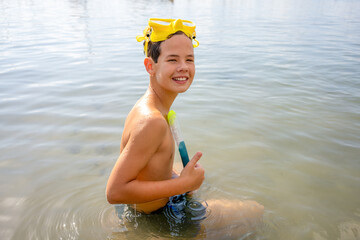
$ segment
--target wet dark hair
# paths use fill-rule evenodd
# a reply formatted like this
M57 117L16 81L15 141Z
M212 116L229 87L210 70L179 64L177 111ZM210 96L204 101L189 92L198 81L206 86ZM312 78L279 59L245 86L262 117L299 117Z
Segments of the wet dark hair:
M148 43L147 52L147 56L152 58L156 64L158 61L158 59L160 55L161 51L160 52L160 47L161 43L165 41L164 39L164 41L154 42L149 41ZM174 33L169 35L167 38L168 39L175 35L179 35L183 34L188 37L185 33L181 31L178 31ZM189 39L191 40L190 36Z

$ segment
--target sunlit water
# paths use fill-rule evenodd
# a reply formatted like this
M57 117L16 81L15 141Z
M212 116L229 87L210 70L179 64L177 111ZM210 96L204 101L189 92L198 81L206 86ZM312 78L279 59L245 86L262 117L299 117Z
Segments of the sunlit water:
M0 239L139 239L162 237L128 230L117 217L113 206L108 204L105 197L105 187L108 175L118 156L122 129L126 115L136 100L144 93L148 83L148 77L143 67L142 44L135 41L135 36L141 33L149 17L166 17L190 19L196 22L199 47L195 50L197 74L191 89L176 100L174 108L178 113L190 155L201 150L204 154L201 162L206 170L206 180L198 194L203 200L220 198L258 201L265 206L264 223L252 237L256 239L360 239L360 2L355 0L287 0L189 1L73 0L20 1L2 0L0 7Z

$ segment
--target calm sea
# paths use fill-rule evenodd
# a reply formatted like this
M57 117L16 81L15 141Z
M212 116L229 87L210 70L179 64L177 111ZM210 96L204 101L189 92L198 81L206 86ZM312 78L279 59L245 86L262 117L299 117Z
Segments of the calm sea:
M329 239L354 240L360 238L360 0L176 0L172 1L158 0L17 0L0 0L0 235L2 240L45 239L158 239L156 235L145 236L132 232L118 221L113 207L106 202L105 187L108 176L118 156L124 121L129 110L147 88L148 78L143 66L142 44L135 41L135 36L142 33L148 18L155 17L191 19L197 24L197 35L200 45L195 51L197 72L193 85L189 91L179 96L173 107L177 111L190 156L201 150L204 154L201 162L206 170L206 180L198 194L204 200L220 198L257 201L265 206L264 224L252 238L257 239L307 239L322 240Z

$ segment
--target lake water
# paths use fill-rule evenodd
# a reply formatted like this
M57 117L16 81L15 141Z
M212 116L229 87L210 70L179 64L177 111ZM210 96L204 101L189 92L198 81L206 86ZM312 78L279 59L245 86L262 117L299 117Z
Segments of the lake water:
M162 236L145 235L127 230L116 217L114 207L106 202L105 187L108 176L118 156L124 121L129 110L147 88L148 78L143 66L142 44L135 41L135 36L142 33L149 17L179 18L193 20L197 25L197 35L200 45L195 51L197 72L191 89L176 99L173 109L177 111L190 156L201 150L204 154L201 162L206 171L206 179L198 194L204 200L220 198L257 201L265 206L264 222L252 239L332 239L351 240L360 238L360 1L354 0L223 0L176 0L172 1L158 0L141 1L123 0L45 0L1 0L0 8L0 238L4 240L43 239L156 239Z

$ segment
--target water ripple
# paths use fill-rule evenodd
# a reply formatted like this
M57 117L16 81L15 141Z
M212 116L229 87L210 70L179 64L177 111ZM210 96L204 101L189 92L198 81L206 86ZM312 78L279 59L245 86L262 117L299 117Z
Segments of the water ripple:
M155 233L140 233L127 228L116 215L114 208L107 203L104 194L107 177L118 156L122 130L126 115L148 86L148 77L143 66L142 46L136 40L149 16L164 12L163 17L178 17L195 20L200 47L195 49L197 70L195 80L189 91L176 99L174 106L178 114L190 156L199 150L205 153L201 161L206 170L206 180L200 192L206 201L219 198L249 200L253 199L265 205L264 227L255 235L241 237L247 239L356 239L359 226L359 200L360 98L360 21L359 17L360 5L358 1L309 1L278 0L270 1L212 1L207 3L192 1L41 1L37 0L30 2L5 0L0 3L0 146L1 150L0 163L0 234L2 239L159 239ZM212 239L212 231L202 238ZM229 233L235 228L229 223Z

